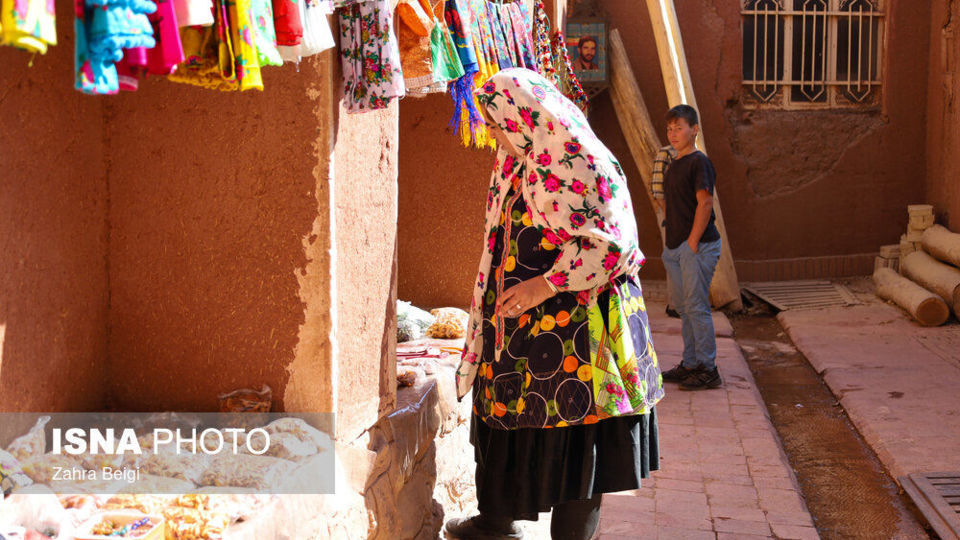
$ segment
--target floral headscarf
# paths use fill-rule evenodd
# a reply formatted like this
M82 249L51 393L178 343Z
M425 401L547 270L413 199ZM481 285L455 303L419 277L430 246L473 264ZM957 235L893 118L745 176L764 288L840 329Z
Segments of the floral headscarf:
M617 160L593 132L580 109L560 93L554 85L536 72L521 68L502 70L489 79L477 93L480 103L514 146L524 154L519 160L501 148L492 177L487 203L485 232L488 239L495 238L503 198L516 178L531 210L531 220L548 240L561 248L554 266L544 275L559 291L577 291L581 303L595 308L598 290L623 274L637 274L645 259L639 248L636 224L624 174ZM483 347L481 307L493 256L492 242L487 242L480 264L474 291L463 359L457 374L459 398L469 392L477 370L477 362ZM502 342L498 334L496 351L499 357ZM498 330L503 328L502 321L494 321Z

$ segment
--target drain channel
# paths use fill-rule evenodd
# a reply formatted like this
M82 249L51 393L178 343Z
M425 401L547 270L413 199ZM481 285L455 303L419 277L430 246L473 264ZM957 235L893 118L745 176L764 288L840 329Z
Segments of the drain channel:
M805 358L795 347L772 316L736 315L731 318L737 341L749 365L798 480L821 538L915 539L928 537L913 512L912 505L900 496L898 487L860 436L831 392Z

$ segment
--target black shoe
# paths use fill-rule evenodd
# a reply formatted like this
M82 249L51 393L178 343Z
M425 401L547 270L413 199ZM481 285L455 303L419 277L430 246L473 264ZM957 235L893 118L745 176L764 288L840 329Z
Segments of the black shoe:
M692 375L700 372L700 368L690 369L684 367L681 363L673 368L662 373L663 380L667 382L682 382Z
M668 305L665 310L665 312L668 317L675 318L681 318L679 313L672 307Z
M478 515L468 518L457 518L447 521L443 529L447 537L459 540L514 540L523 538L523 532L511 521L494 522L499 520L491 520L482 515Z
M723 384L722 379L716 367L709 371L700 371L689 376L682 382L680 388L684 390L694 390L720 388Z

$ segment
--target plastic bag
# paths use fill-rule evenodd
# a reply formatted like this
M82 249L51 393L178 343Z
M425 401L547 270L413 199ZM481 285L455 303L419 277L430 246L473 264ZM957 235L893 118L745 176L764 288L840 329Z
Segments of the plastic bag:
M28 486L34 482L29 476L25 474L18 460L9 453L0 449L0 501L3 496L11 493L14 489Z
M332 5L328 1L320 0L305 0L301 3L302 7L301 15L303 26L303 35L299 52L300 56L305 57L314 55L335 46L335 42L328 19L328 15L333 13Z
M299 462L309 457L333 448L332 440L329 435L315 428L302 419L294 417L288 417L275 420L263 428L270 436L270 447L263 455ZM260 449L267 443L262 436L255 433L249 437L253 448ZM247 445L244 445L243 452L252 455Z
M0 524L6 525L20 526L40 532L52 538L64 533L63 538L74 538L70 534L78 524L73 522L72 515L61 504L57 496L46 486L35 484L17 490L0 504Z
M270 435L269 447L265 453L256 455L261 455L294 461L298 461L318 453L317 446L310 442L302 440L292 433L279 433ZM259 450L267 445L265 437L260 434L256 433L249 438L253 447ZM243 450L243 452L254 456L246 445Z
M19 461L23 462L33 457L41 456L46 452L44 426L52 419L48 416L42 416L37 421L35 425L29 430L27 434L21 436L16 439L7 447L7 451Z
M202 475L198 486L214 486L249 487L261 490L268 490L277 485L285 478L296 465L294 462L269 456L258 456L243 454L232 455L224 454L213 458L209 466Z
M435 322L436 318L429 313L414 306L409 302L398 300L397 308L398 328L398 341L402 342L420 339L424 336L424 332Z
M270 412L272 405L272 390L268 385L264 385L259 391L250 389L242 389L224 394L218 396L220 408L220 412L228 413L251 412L261 412L265 413Z
M194 484L199 484L203 472L209 464L210 458L205 454L189 454L161 453L155 454L151 453L140 460L139 465L141 473L182 480Z
M50 484L53 480L54 475L60 470L72 471L76 468L84 468L79 458L74 456L58 454L45 454L22 462L23 472L33 480L33 482L40 484Z
M430 311L436 317L436 321L428 328L426 333L428 337L440 339L455 339L464 337L469 319L468 313L460 309L454 308L439 308Z

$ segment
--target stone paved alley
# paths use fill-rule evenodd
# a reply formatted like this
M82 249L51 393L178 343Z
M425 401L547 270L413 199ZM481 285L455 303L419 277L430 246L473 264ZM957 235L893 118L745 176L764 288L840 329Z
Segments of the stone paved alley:
M718 363L725 379L724 387L715 391L681 392L676 385L669 385L667 396L660 405L661 468L641 491L605 496L598 539L609 540L646 538L681 539L721 539L774 537L796 539L819 538L812 520L745 361L732 337L732 327L723 315L715 314L718 343ZM682 347L678 320L663 317L663 306L651 303L649 309L655 331L655 341L661 365L667 368L678 363Z

